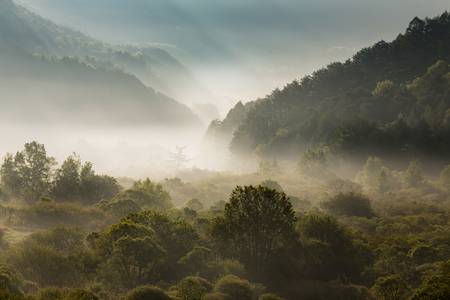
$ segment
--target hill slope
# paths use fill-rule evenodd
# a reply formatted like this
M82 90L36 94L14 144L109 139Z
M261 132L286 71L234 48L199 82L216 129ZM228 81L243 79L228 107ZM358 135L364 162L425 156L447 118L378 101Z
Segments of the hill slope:
M80 60L91 64L96 67L101 66L107 68L118 67L126 72L130 72L137 76L143 83L171 96L183 96L186 91L199 93L204 92L189 70L165 50L145 44L135 45L131 44L121 45L112 45L92 38L80 32L67 27L56 24L31 12L24 8L15 4L10 0L0 0L0 41L2 46L17 47L27 52L43 54L48 57L53 55L61 57L66 55L76 57Z
M275 90L267 97L253 107L235 132L229 146L231 152L240 157L251 155L264 159L287 157L297 162L304 149L317 147L330 146L335 153L357 155L365 158L369 155L398 155L402 156L429 155L448 156L448 138L450 131L445 108L450 106L450 70L446 62L450 62L450 15L446 12L436 18L420 20L416 17L410 23L405 33L400 35L392 42L381 41L372 46L361 50L344 63L333 63L298 81L294 81L280 90Z
M146 49L138 55L132 55L128 52L118 51L114 52L112 47L65 27L58 26L16 5L11 0L0 0L0 103L2 107L0 113L3 121L36 120L39 124L57 122L99 126L110 125L134 125L197 126L202 122L190 109L174 100L147 87L133 75L127 74L116 66L124 66L133 65L132 61L138 61L142 65L127 67L144 69L141 73L150 77L154 74L145 71L149 69L145 59L149 60L158 57L158 62L181 66L176 60L157 49ZM121 64L98 59L87 54L95 53L100 57L114 57ZM61 53L67 53L72 55L86 54L86 62L81 59L64 56L57 58Z

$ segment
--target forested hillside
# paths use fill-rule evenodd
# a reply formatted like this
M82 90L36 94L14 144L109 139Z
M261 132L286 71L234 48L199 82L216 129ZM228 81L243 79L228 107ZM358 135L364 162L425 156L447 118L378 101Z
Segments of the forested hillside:
M18 5L14 4L12 0L0 0L0 20L1 24L0 35L1 46L11 48L17 47L27 52L41 54L49 58L55 56L59 58L63 56L75 57L80 61L90 64L95 67L103 67L109 70L114 67L118 67L124 71L133 73L145 84L161 92L174 96L183 95L183 90L200 93L202 89L188 69L166 51L162 49L143 43L136 45L131 44L121 45L113 45L90 37L68 27L59 25L37 15Z
M167 53L160 49L145 49L144 53L134 55L114 49L109 45L95 40L65 27L58 26L17 6L8 0L2 0L0 12L2 24L0 34L0 86L2 93L0 100L2 107L1 115L3 120L40 120L39 124L66 123L80 123L80 113L86 113L80 126L101 126L107 124L115 126L128 125L160 125L177 126L181 125L196 126L201 124L200 119L186 106L146 86L133 75L127 73L115 66L126 66L140 60L145 76L153 76L144 58L150 59L149 53L154 53L174 65L182 66ZM75 55L87 54L84 61ZM76 57L59 56L65 53ZM98 58L113 59L103 61Z
M333 153L365 158L369 155L375 155L386 158L401 157L409 159L413 156L433 156L448 159L450 131L447 109L450 105L450 67L450 15L446 12L437 17L423 20L416 17L411 21L404 34L399 34L397 38L391 42L381 41L370 47L362 49L344 63L336 62L307 76L288 84L282 90L277 89L253 107L234 133L228 148L234 155L241 158L253 155L260 159L287 158L297 161L304 150L312 148L330 147Z

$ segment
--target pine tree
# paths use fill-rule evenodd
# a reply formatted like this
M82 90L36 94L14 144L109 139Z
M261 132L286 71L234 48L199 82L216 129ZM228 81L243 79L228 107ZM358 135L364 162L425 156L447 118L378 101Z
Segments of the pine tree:
M366 188L372 188L376 185L378 176L380 172L384 167L381 160L377 157L375 157L369 156L363 169L363 183Z
M413 159L410 164L405 174L403 181L403 189L414 188L412 187L416 188L418 187L425 182L425 179L422 173L422 166L418 159Z
M182 169L186 168L185 164L192 159L187 159L187 156L183 154L183 150L187 147L180 147L176 146L176 151L174 152L170 152L169 155L170 159L166 160L166 164L171 167L178 169Z
M375 188L379 193L383 194L389 190L388 174L389 170L386 168L384 167L383 166L378 174L378 175Z

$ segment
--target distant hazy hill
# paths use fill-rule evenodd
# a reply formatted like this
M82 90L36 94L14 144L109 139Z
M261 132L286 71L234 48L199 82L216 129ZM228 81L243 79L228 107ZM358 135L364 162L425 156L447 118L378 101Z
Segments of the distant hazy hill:
M202 92L201 88L192 75L182 64L165 50L144 44L136 45L129 44L123 45L111 45L95 39L65 26L58 25L15 4L10 0L0 0L0 41L3 46L17 47L31 53L39 53L49 57L53 55L60 57L65 55L78 57L79 59L89 63L96 67L101 66L107 68L117 67L134 74L145 84L154 88L159 91L175 96L183 95L184 90L192 92Z
M361 50L344 63L333 63L299 80L286 85L282 90L277 89L250 109L246 116L235 131L229 147L230 151L238 156L245 157L252 155L261 159L269 159L287 157L298 160L302 152L308 148L329 146L336 153L365 157L369 154L376 155L400 155L405 157L429 155L437 157L449 157L450 145L450 114L447 110L450 106L450 68L446 62L450 62L450 15L446 12L435 18L422 20L416 17L410 23L405 33L400 35L390 43L381 41L370 47Z
M7 0L0 0L0 99L2 119L19 119L35 120L41 123L58 121L63 123L72 122L80 122L85 125L102 125L106 124L117 125L155 124L172 126L185 125L200 125L200 119L187 107L145 85L133 75L127 74L116 66L121 66L127 69L142 69L143 75L153 76L148 66L147 61L153 60L153 64L163 64L183 68L175 59L160 49L147 48L132 56L129 52L116 50L108 45L87 37L68 28L58 26L29 12ZM63 52L72 55L81 55L87 53L85 58L86 62L79 58L59 57ZM98 57L112 58L104 61L89 55L95 52Z

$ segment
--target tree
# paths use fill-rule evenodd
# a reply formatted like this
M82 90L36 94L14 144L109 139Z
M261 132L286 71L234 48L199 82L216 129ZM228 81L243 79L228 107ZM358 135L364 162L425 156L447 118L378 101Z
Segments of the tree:
M390 186L389 185L388 174L387 176L388 171L387 168L383 167L382 167L378 175L376 183L375 188L379 193L383 194L389 191Z
M156 184L147 178L145 181L139 180L134 182L132 187L114 196L112 201L116 201L120 199L131 199L135 201L141 208L146 209L150 209L158 211L164 211L173 207L170 194L164 190L161 184Z
M141 224L137 224L130 220L123 220L115 224L111 225L108 231L101 234L93 232L87 238L88 243L95 249L100 257L102 257L109 267L119 276L124 287L128 289L134 288L140 285L147 284L152 279L158 278L166 262L166 251L157 242L157 237L154 230Z
M279 165L275 158L272 162L268 161L269 160L261 161L259 164L258 170L256 173L260 175L265 177L269 177L281 175L285 173L285 171L284 167Z
M229 275L222 278L216 283L214 288L214 292L226 295L227 297L224 299L243 300L253 300L253 286L246 280L242 280L235 276Z
M166 252L162 247L158 245L154 239L148 236L141 238L132 238L130 235L125 237L121 237L113 243L113 249L112 254L108 262L117 272L120 276L125 287L129 289L148 283L150 279L158 278L161 270L165 262L166 256Z
M125 298L125 300L147 300L149 299L154 300L173 300L165 291L157 287L153 286L139 286L131 291Z
M176 267L178 261L194 248L200 238L195 228L184 220L179 218L172 220L168 216L149 210L147 210L140 213L129 213L123 220L133 221L133 223L143 225L150 229L154 230L161 246L167 250L168 261L172 268Z
M269 179L266 179L260 183L261 186L265 186L276 190L280 192L284 192L283 188L281 186L277 181Z
M320 204L322 208L337 216L347 215L345 216L356 216L370 218L374 216L374 214L371 203L370 199L365 195L361 193L355 193L352 191L345 193L340 192L328 200L324 201Z
M194 274L201 270L203 268L211 261L214 259L214 254L210 249L203 247L196 246L196 247L185 256L178 261L178 264L184 265L186 267L190 270L192 270Z
M291 203L284 193L262 186L252 187L254 186L237 186L230 196L230 202L226 203L223 215L216 218L211 225L209 232L215 241L221 245L221 249L225 251L227 255L238 259L252 272L260 271L264 263L273 257L275 249L288 245L289 241L294 235L294 224L296 219Z
M363 183L365 187L370 189L374 187L376 184L378 176L382 168L384 168L384 167L381 160L377 157L375 157L369 156L363 168Z
M183 154L183 150L187 147L178 147L176 144L176 151L174 152L169 152L169 155L170 159L166 160L166 164L171 167L173 168L180 169L184 169L187 167L184 165L192 159L187 159L187 156Z
M202 300L207 291L205 287L203 287L201 283L193 277L185 277L177 286L178 293L179 295L179 299L184 300Z
M403 186L402 184L403 189L416 188L418 187L425 182L425 179L422 173L422 166L418 159L413 159L410 164L405 174L403 181Z
M427 277L422 285L414 294L411 298L411 300L442 300L450 298L450 261L446 261L440 265L440 272L438 275L434 275Z
M335 195L339 193L339 192L346 193L351 191L355 193L359 193L362 192L362 188L359 184L348 179L345 180L338 177L339 178L334 178L329 180L325 182L325 188L330 191L330 195L334 196Z
M61 166L56 172L53 190L52 193L57 200L63 200L65 202L72 202L79 197L81 180L80 176L81 164L81 159L75 152L65 160Z
M203 203L199 200L196 198L190 198L192 199L188 199L184 204L184 206L194 210L197 211L199 211L203 209Z
M325 178L335 177L335 174L329 170L329 163L325 152L321 149L317 149L313 150L309 149L303 153L297 165L297 171L301 174L318 178L320 179Z
M51 183L53 167L56 165L56 160L52 157L48 157L44 145L33 141L33 142L25 144L23 151L17 152L14 157L8 153L5 158L0 170L0 174L2 177L2 183L14 196L19 197L26 201L29 204L33 204L38 200L40 196L44 195L48 192Z
M376 280L375 284L372 288L372 291L375 296L381 299L388 300L399 300L408 299L411 291L406 282L400 275L393 275L395 276L381 277Z

